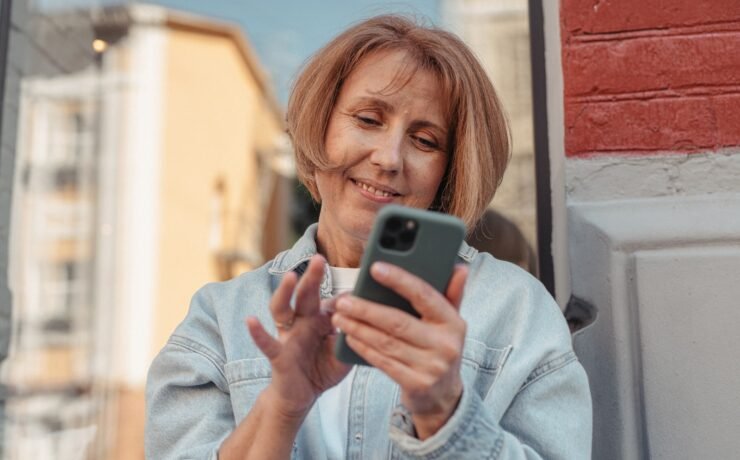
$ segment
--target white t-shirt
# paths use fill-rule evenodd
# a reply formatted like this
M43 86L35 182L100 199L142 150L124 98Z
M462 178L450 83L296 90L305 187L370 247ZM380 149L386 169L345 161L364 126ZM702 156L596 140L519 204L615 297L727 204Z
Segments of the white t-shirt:
M348 375L337 385L324 392L317 400L318 407L327 453L327 460L340 460L346 458L346 449L348 425L348 413L352 383L354 378L356 366L354 366ZM332 282L332 297L353 289L359 274L359 269L351 268L330 267Z

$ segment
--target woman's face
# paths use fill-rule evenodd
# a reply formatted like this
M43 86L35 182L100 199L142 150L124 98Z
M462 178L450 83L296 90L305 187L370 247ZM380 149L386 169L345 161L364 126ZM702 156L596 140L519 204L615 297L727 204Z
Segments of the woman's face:
M433 203L448 163L447 146L448 138L446 118L443 113L441 88L435 74L419 69L405 86L399 88L394 80L403 68L407 55L399 50L374 53L363 59L345 81L330 117L325 140L326 153L329 161L338 167L329 171L316 171L316 181L322 204L319 220L321 231L332 232L341 231L356 239L367 239L376 214L381 207L390 203L426 209Z

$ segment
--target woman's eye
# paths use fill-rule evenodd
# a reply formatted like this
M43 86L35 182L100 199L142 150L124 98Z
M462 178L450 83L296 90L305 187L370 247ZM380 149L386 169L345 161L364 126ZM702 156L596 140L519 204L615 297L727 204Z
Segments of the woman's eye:
M356 118L361 124L371 126L378 126L382 123L377 119L369 116L363 115L357 115Z
M438 149L439 147L436 141L423 137L418 136L414 136L415 141L423 147L430 150Z

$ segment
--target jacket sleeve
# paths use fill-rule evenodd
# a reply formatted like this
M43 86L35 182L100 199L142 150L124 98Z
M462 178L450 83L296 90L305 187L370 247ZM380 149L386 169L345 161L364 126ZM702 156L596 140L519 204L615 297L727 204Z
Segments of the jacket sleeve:
M401 407L392 418L390 438L403 459L445 459L449 458L490 459L589 459L591 455L592 416L590 394L586 375L574 353L570 351L539 366L533 371L516 396L500 421L495 420L483 399L472 389L464 388L460 403L450 420L433 436L423 441L415 438L409 414Z
M227 435L234 429L235 424L226 379L214 353L196 342L183 337L173 335L167 344L155 359L149 371L146 394L147 403L146 414L145 451L147 459L216 459L218 448Z
M186 317L154 360L149 370L146 389L146 403L145 455L147 459L196 459L217 458L217 451L223 440L233 431L235 424L228 383L224 373L225 359L219 326L213 306L212 285L207 285L195 292Z

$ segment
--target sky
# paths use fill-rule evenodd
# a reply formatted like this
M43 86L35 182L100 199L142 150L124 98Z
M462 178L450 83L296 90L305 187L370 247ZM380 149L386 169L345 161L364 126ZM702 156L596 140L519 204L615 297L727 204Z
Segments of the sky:
M442 26L441 11L443 0L214 0L34 0L34 5L43 10L53 10L73 8L95 8L116 5L138 3L150 3L205 16L239 25L255 49L263 67L272 80L277 98L284 105L287 101L291 82L304 61L314 52L349 25L367 17L383 13L396 12L409 14L426 22Z
M287 100L290 85L301 64L314 52L349 25L369 16L389 12L404 12L435 23L439 23L439 0L415 0L393 1L371 0L324 0L320 1L298 0L153 0L152 3L208 16L240 25L256 50L263 66L272 79L278 100L284 104Z

